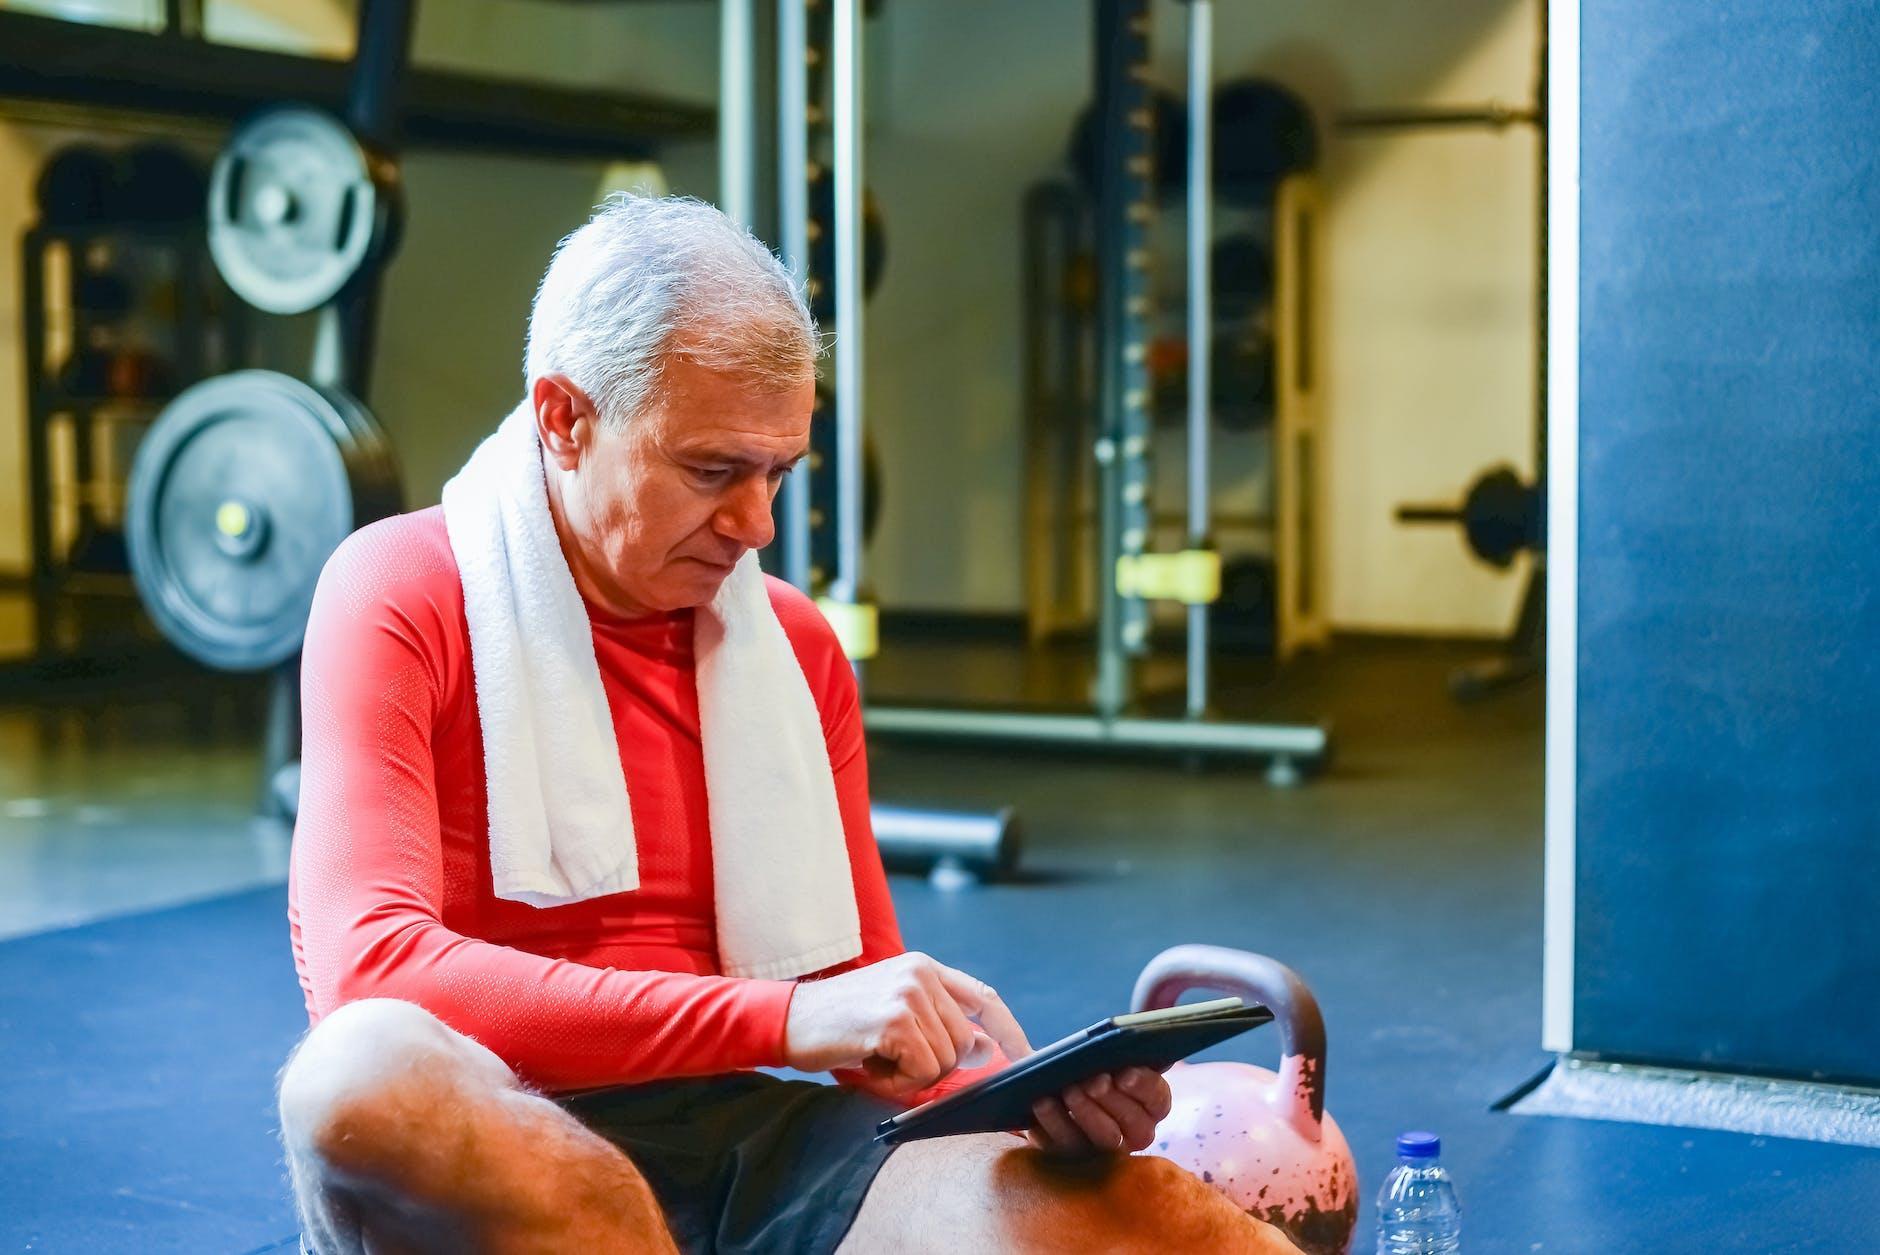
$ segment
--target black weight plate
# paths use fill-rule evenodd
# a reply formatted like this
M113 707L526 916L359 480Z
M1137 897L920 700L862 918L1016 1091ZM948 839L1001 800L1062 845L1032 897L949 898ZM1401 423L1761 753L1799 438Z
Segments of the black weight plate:
M37 186L37 197L43 220L50 225L68 226L102 221L111 217L116 209L115 201L117 165L113 154L88 145L67 145L52 155L41 171Z
M1272 294L1273 270L1270 250L1263 240L1249 233L1238 233L1216 240L1210 252L1210 268L1213 303L1217 316L1245 317L1268 303Z
M1316 126L1310 107L1292 90L1272 80L1254 78L1223 83L1213 95L1213 163L1216 194L1230 203L1253 206L1270 200L1279 181L1292 172L1314 168L1318 162L1319 148Z
M230 287L251 304L270 313L291 314L315 309L332 299L367 262L382 227L383 197L372 176L370 158L342 122L316 110L285 106L256 115L237 130L214 164L208 198L209 240L216 265Z
M187 390L166 407L141 444L132 471L126 521L133 578L151 615L167 638L200 662L228 670L260 670L283 663L299 650L320 569L342 539L396 495L388 489L377 431L358 432L334 398L287 376L267 371L245 371L212 379Z
M137 222L182 224L197 220L204 211L206 180L202 166L188 152L165 140L134 145L123 154L119 198L126 214Z
M1471 486L1461 515L1468 546L1481 560L1497 567L1508 567L1520 551L1536 544L1539 533L1536 492L1510 467L1502 466L1486 472Z

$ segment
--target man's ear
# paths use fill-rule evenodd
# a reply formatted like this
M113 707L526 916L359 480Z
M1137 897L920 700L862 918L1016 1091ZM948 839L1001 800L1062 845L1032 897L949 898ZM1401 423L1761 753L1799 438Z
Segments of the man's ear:
M531 398L545 459L551 465L570 472L578 465L581 455L593 440L598 419L593 404L582 389L565 375L553 373L540 376L533 381Z

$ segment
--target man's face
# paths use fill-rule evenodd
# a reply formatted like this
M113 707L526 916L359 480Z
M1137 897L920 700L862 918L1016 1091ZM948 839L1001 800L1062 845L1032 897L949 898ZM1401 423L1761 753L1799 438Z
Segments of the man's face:
M770 509L785 472L808 451L814 384L771 396L744 391L736 380L675 357L668 363L664 398L621 428L587 419L571 422L570 451L555 449L544 424L545 450L551 481L558 478L565 547L582 593L623 614L663 612L706 604L744 552L767 545L775 532ZM541 410L544 381L537 381L537 405ZM576 414L585 401L577 392Z

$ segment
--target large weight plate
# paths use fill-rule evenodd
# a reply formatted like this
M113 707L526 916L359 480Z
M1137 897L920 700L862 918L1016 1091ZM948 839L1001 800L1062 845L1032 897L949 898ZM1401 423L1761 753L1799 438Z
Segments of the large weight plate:
M280 664L299 652L319 572L335 548L354 528L398 509L397 474L385 441L362 404L336 390L322 390L272 371L243 371L196 384L167 405L140 445L130 480L126 525L133 578L152 617L167 638L198 661L227 670L261 670Z
M367 262L383 229L384 196L372 175L372 159L342 122L316 110L285 106L256 115L237 130L214 163L209 194L209 244L218 269L233 290L256 307L279 315L314 310L332 299Z

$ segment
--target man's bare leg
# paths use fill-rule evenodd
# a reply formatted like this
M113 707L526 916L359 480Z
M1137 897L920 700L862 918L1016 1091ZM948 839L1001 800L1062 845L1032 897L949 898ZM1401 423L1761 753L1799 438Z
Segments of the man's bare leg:
M373 998L341 1006L310 1031L281 1074L280 1100L283 1140L308 1246L321 1255L415 1255L433 1252L487 1252L491 1255L530 1255L580 1251L677 1253L650 1187L625 1155L551 1101L529 1091L494 1054L411 1003Z
M595 1251L677 1253L650 1187L625 1155L551 1101L528 1091L495 1055L409 1002L365 1000L337 1009L310 1032L282 1072L280 1101L283 1136L308 1245L320 1255L428 1255L432 1252L540 1255ZM1170 1160L1115 1154L1079 1161L1053 1160L1008 1134L932 1139L901 1147L884 1163L841 1249L842 1255L926 1252L1209 1252L1295 1255L1295 1248Z
M885 1161L836 1255L864 1255L885 1250L907 1255L946 1252L1003 1252L1137 1255L1152 1252L1209 1252L1215 1255L1298 1255L1297 1248L1276 1229L1246 1214L1216 1190L1168 1159L1110 1153L1082 1160L1053 1158L1009 1134L979 1134L915 1141L899 1148Z

